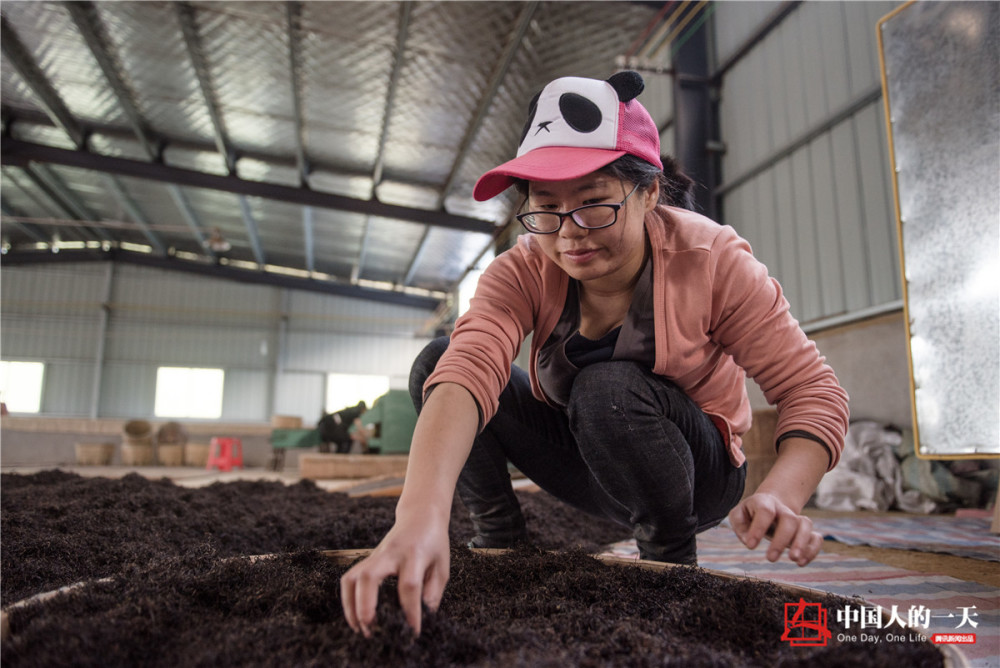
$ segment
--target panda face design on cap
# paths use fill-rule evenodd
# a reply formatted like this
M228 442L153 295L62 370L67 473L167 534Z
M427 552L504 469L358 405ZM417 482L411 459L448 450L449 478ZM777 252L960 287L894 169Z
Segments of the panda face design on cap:
M484 201L496 196L520 179L530 181L556 181L574 179L599 169L624 155L632 155L661 169L659 131L651 116L636 98L644 88L642 77L636 72L623 70L603 81L576 77L564 77L551 82L531 102L516 157L493 168L480 177L472 190L476 201Z
M614 150L616 146L619 105L618 94L608 82L576 77L565 77L553 81L543 89L532 103L517 154L519 156L537 148L549 146L573 146Z
M522 133L522 139L517 153L518 157L538 148L550 146L582 147L615 150L618 143L619 117L623 103L635 98L643 89L642 77L633 72L621 72L604 81L577 77L565 77L552 81L538 94L529 107L529 118Z

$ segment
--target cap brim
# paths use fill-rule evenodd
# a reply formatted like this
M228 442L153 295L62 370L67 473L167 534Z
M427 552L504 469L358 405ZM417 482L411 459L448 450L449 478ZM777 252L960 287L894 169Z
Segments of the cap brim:
M582 177L603 167L625 155L627 151L578 147L563 147L559 146L538 148L498 166L484 174L476 183L473 194L476 201L485 201L499 194L512 185L515 179L522 179L532 181L563 181Z

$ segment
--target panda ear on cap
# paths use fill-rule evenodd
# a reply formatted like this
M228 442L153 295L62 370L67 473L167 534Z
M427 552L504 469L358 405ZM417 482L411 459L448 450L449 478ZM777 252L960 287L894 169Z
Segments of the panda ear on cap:
M622 71L613 75L607 80L616 91L621 102L627 102L637 97L644 89L644 82L640 74L634 71Z

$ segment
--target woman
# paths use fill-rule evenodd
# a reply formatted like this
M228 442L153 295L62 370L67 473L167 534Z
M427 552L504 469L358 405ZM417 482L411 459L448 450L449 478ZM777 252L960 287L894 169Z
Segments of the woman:
M508 460L545 490L581 510L617 521L633 531L642 558L696 564L695 534L729 517L736 535L752 550L770 533L769 561L784 553L801 567L816 557L823 539L800 512L821 478L838 461L848 420L847 395L791 315L779 287L734 231L678 206L689 201L689 181L674 172L664 176L656 125L636 99L644 84L638 74L624 71L605 81L568 77L552 81L532 103L517 157L485 174L476 184L474 197L484 201L515 185L525 198L517 217L529 233L493 262L481 278L469 311L457 321L452 338L435 340L414 363L410 386L419 414L395 524L373 552L341 578L341 597L348 624L367 636L374 621L378 586L388 575L398 576L399 598L410 626L419 634L422 603L436 610L449 576L448 524L455 486L475 523L474 547L508 547L525 536L524 522L506 469ZM779 413L776 463L756 492L741 501L746 467L740 437L749 428L751 412L744 382L749 373ZM529 373L510 366L529 333L533 333Z

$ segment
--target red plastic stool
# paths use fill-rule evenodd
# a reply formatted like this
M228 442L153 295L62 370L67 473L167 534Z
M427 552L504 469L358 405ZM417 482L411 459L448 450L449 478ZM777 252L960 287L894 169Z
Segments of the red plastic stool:
M233 437L215 437L211 439L209 453L206 466L208 470L218 467L220 471L231 471L234 465L243 468L241 439Z

